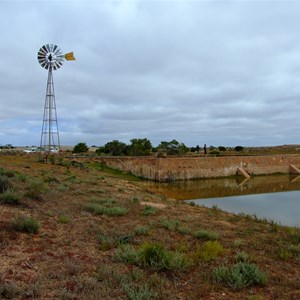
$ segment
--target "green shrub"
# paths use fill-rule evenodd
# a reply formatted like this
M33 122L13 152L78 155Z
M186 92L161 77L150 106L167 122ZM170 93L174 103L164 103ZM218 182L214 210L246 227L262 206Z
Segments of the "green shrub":
M151 215L155 215L157 213L157 209L154 207L147 205L143 207L142 214L146 216Z
M166 251L161 245L157 244L145 243L147 244L142 245L138 251L140 262L143 266L149 267L151 269L159 271L160 270L182 270L186 269L191 266L191 261L183 254L178 252Z
M193 237L199 239L216 240L219 238L219 234L215 232L211 231L204 230L201 230L193 232Z
M247 262L249 259L249 255L246 253L242 251L241 252L237 252L236 256L235 257L235 261L238 262Z
M127 245L123 246L115 251L114 258L118 261L137 265L150 268L152 270L160 271L167 270L175 270L173 271L185 270L191 266L191 261L183 254L178 252L168 251L164 249L161 245L157 244L145 243L137 251L131 246Z
M224 250L223 251L223 246L217 241L206 241L200 248L199 247L195 253L195 262L197 263L201 260L205 262L209 262L213 260L218 256L222 254Z
M166 229L170 230L174 230L178 228L179 224L179 221L178 220L174 220L165 218L161 218L159 221L159 224Z
M147 226L136 226L138 227L134 228L134 233L138 235L148 235L149 233L149 227Z
M12 186L12 184L9 178L5 175L0 175L0 193L2 193L11 188Z
M86 210L97 215L117 216L121 216L126 214L127 213L127 209L123 207L108 207L98 204L97 204L90 203L85 205L85 210Z
M258 269L258 268L255 264L251 264L240 262L229 268L224 266L214 269L213 275L216 282L220 283L233 289L242 289L249 286L254 285L264 285L267 281L266 275Z
M26 196L34 200L42 200L42 195L47 189L46 184L45 186L44 182L37 180L30 180L32 181L28 184L27 189L25 193Z
M70 217L68 215L62 214L59 216L58 222L59 220L59 223L66 224L70 222Z
M2 202L6 204L13 204L15 205L20 203L20 199L21 199L20 195L18 194L13 190L6 190L4 193L0 194L0 202Z
M135 286L131 284L123 284L123 287L122 287L125 292L130 300L153 300L157 298L158 294L158 293L149 288L146 284L146 286Z
M30 217L24 216L18 216L14 218L13 222L13 226L16 231L19 231L31 233L37 233L40 227L39 222L36 220Z
M114 255L114 259L117 261L118 261L131 264L139 264L139 256L137 252L132 246L128 245L124 245L116 250Z

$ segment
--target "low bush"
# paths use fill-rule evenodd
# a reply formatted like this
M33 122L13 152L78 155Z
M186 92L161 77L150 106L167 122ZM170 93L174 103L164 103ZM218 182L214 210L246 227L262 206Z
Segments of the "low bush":
M85 210L86 210L97 215L117 216L121 216L126 214L127 213L127 209L123 207L118 206L116 207L107 207L100 204L96 204L90 203L85 205Z
M145 206L144 206L142 210L142 214L146 216L151 215L155 215L157 213L157 209L154 207L147 205Z
M170 251L165 250L164 247L158 244L144 243L137 251L131 246L127 245L120 248L116 250L115 255L115 259L118 261L134 264L144 267L147 267L151 269L156 271L171 270L176 271L188 269L191 265L191 261L183 253Z
M12 184L9 178L5 175L0 175L0 193L2 193L11 188L12 186Z
M148 235L149 233L149 227L147 226L138 226L134 228L134 233L138 235Z
M16 216L13 221L13 228L17 231L19 231L31 233L37 233L39 230L40 226L38 221L30 217L24 216Z
M211 231L204 230L201 230L193 232L193 234L192 234L194 238L200 239L213 240L217 240L219 238L219 234L215 232Z
M174 220L165 218L161 218L159 221L159 224L164 228L170 230L174 230L178 228L179 224L180 224L178 220Z
M42 194L46 192L47 188L43 181L36 180L30 180L32 181L28 184L27 189L24 195L34 200L42 200Z
M224 252L223 247L218 241L206 241L201 247L196 250L194 257L195 262L198 263L199 263L199 261L209 262L213 260Z
M18 194L13 190L7 190L1 194L0 195L0 202L7 204L17 205L20 204L20 200L21 198L19 194Z
M259 270L259 269L255 264L251 264L242 262L240 262L230 267L222 266L214 269L213 276L216 282L220 283L233 289L242 289L252 285L262 285L266 284L267 280L266 274Z

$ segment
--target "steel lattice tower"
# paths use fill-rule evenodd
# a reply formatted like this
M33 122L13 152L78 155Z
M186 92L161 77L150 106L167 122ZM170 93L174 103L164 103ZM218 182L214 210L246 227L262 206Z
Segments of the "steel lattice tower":
M53 78L52 71L52 66L50 66L48 70L48 76L46 92L43 121L41 136L40 147L46 150L46 151L50 151L55 149L60 150L60 143L57 117L55 97Z

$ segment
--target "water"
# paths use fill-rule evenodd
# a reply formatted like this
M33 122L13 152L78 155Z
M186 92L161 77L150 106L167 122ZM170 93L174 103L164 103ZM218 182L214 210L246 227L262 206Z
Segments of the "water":
M177 200L187 200L201 206L211 207L216 206L223 210L234 213L241 213L248 214L274 221L283 225L300 227L300 176L279 175L271 176L260 176L248 179L239 178L211 179L205 179L189 181L184 181L168 183L146 182L145 184L147 189Z

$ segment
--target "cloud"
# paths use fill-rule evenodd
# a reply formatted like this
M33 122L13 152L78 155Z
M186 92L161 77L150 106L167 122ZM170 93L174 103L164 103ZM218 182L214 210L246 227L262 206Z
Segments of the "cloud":
M0 1L0 24L3 46L0 50L0 80L1 99L0 108L1 144L11 143L20 145L39 144L46 88L47 71L39 66L36 57L37 51L43 44L52 43L59 45L64 52L74 51L77 61L65 61L63 67L54 73L56 102L62 144L75 144L81 140L90 144L102 145L114 139L126 142L133 138L146 137L156 144L163 140L176 139L190 146L203 143L228 146L243 145L273 145L298 143L300 84L299 80L300 64L300 47L298 39L300 4L296 2L264 1L175 1L125 0L121 1Z

